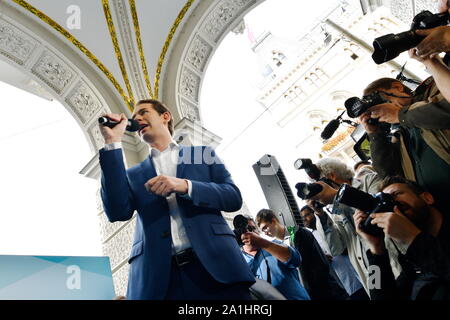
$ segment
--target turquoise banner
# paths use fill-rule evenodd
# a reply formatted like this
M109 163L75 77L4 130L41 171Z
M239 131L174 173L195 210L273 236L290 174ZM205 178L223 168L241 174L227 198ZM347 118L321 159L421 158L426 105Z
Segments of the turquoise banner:
M109 257L74 257L52 256L30 256L0 255L0 300L111 300L115 297L110 264Z

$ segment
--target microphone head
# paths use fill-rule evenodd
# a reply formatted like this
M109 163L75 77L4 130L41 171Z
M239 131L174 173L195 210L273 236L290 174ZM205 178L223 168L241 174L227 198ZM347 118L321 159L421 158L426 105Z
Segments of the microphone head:
M129 119L128 122L128 126L127 124L126 130L132 132L138 131L140 129L140 125L139 125L138 121L137 121L133 119Z
M98 121L100 124L104 124L108 122L108 118L103 116L104 117L100 117L99 116Z
M330 121L323 130L321 134L321 138L325 140L326 140L332 137L335 132L338 128L340 124L340 122L338 119L334 119Z

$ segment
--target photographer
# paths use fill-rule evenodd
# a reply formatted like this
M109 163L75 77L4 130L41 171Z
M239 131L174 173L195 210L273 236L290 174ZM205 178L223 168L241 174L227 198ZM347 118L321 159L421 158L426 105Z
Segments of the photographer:
M323 236L323 232L320 232L317 228L317 220L313 210L307 205L300 209L300 214L305 226L316 240L316 242L320 247L328 262L330 267L330 274L332 278L337 278L345 289L351 300L370 300L364 289L359 278L350 261L347 253L345 250L342 255L332 256L330 253L330 249ZM317 273L319 277L323 277L323 272L317 268L317 262L311 261L311 270L313 274ZM303 260L302 269L305 270L306 256L300 249L304 244L302 240L298 241L296 236L297 247L302 254ZM318 285L316 284L317 280L309 282L314 284L313 289L317 290Z
M361 222L365 220L368 216L359 209L353 218L359 235L367 242L369 249L367 253L368 260L372 266L378 266L380 271L379 286L371 288L370 292L372 299L440 299L450 299L450 237L448 217L448 213L441 211L435 206L433 196L418 185L401 177L390 177L385 179L380 190L391 195L397 204L394 208L394 212L377 213L371 214L373 224L383 229L385 237L389 237L396 243L398 260L402 268L400 276L395 279L389 260L391 253L384 245L383 237L379 237L365 233L359 227Z
M261 237L254 221L250 217L246 217L248 221L247 231L240 236L243 244L242 249L244 257L253 273L257 278L265 280L277 289L289 300L311 300L304 287L300 284L299 276L296 268L301 264L301 257L297 250L289 246L283 245L281 241L274 240L270 241Z
M374 168L382 177L396 175L402 175L407 179L415 181L434 194L437 202L449 208L450 202L448 197L450 169L450 130L450 103L444 99L437 88L433 79L429 78L413 92L397 80L389 78L381 78L371 83L364 91L364 96L376 92L391 102L376 105L370 108L364 113L359 118L369 136L371 153ZM400 124L394 139L391 139L386 131L378 124L370 124L368 119L375 118L379 121L391 124Z
M355 209L334 201L338 190L321 181L316 182L322 185L323 190L306 202L316 213L322 226L325 239L330 249L332 256L338 256L342 254L347 250L348 256L364 287L368 291L367 283L368 275L367 269L368 263L365 255L366 249L365 245L357 234L352 217ZM338 185L346 183L365 192L374 193L377 191L380 180L375 173L369 173L363 176L362 180L354 179L354 172L344 163L341 160L333 158L320 159L316 164L321 172L321 176L326 178ZM331 205L332 218L322 209L314 205L314 201L318 201L326 205Z
M333 271L330 267L330 263L313 234L309 230L302 226L297 226L295 235L291 236L285 226L281 224L275 213L269 209L261 209L256 216L256 221L260 229L267 235L282 241L286 244L296 248L301 255L302 259L301 267L299 269L303 283L312 300L344 300L348 298L347 294L340 284L339 280Z

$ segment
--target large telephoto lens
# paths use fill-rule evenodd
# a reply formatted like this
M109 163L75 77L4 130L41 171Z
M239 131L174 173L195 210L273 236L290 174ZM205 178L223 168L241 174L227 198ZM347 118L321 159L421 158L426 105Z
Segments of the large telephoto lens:
M297 195L302 199L304 200L312 198L323 190L323 188L320 184L314 183L297 183L295 187L296 187L297 191Z
M372 56L373 59L376 64L381 64L385 62L389 61L397 57L401 53L417 46L423 38L423 37L415 34L414 30L411 30L397 34L389 34L376 38L373 42L374 52Z
M354 208L356 208L365 212L371 212L377 206L378 202L374 197L369 194L352 187L347 184L343 184L340 188L337 195L336 200L338 202Z

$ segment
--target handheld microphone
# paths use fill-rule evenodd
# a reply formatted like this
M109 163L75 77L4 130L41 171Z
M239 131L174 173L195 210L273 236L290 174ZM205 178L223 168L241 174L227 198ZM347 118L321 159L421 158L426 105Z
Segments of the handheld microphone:
M119 122L113 120L107 117L103 116L98 119L98 122L102 125L111 128L115 127ZM136 120L132 119L128 119L128 123L126 129L127 131L134 132L139 130L140 129L140 125L139 124Z

